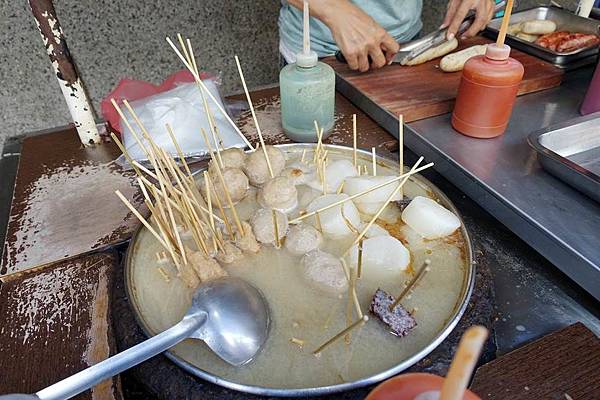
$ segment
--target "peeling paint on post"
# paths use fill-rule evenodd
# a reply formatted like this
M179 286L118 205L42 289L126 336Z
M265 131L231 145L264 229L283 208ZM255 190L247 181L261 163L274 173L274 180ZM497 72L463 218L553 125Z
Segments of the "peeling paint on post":
M100 142L100 136L97 129L91 105L88 99L68 49L65 37L58 21L52 0L29 0L29 4L59 83L62 92L81 141L86 146L90 146Z

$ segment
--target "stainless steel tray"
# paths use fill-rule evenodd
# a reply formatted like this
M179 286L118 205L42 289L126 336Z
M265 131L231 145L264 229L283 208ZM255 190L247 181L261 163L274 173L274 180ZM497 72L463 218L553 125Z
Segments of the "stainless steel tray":
M541 6L525 10L515 13L511 16L511 24L534 19L551 20L557 24L557 30L597 34L600 27L600 21L581 17L563 9L552 7ZM598 46L590 48L576 50L568 53L558 53L512 35L507 35L506 42L510 46L540 58L562 68L570 68L574 66L578 67L593 63L598 52ZM488 24L484 33L489 37L496 38L498 33L501 22L501 18L495 18Z
M552 126L531 134L528 139L531 146L538 152L541 165L549 172L587 195L600 203L600 113L595 113L587 116L578 118L556 125Z

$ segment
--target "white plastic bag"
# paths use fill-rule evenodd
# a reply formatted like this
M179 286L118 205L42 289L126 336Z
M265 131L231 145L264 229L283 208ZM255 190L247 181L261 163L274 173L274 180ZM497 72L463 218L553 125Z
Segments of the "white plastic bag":
M176 158L179 156L166 128L166 124L170 125L185 157L204 156L208 154L208 149L201 133L201 128L205 131L214 150L215 146L203 102L201 90L196 83L183 83L170 90L132 102L131 105L135 113L155 143ZM219 136L217 140L222 139L224 147L245 147L245 143L218 108L209 96L205 94L208 106L214 118ZM123 123L122 139L129 154L134 160L143 161L147 158L128 128ZM214 80L205 79L204 84L224 110L225 108ZM149 147L148 142L144 140L138 125L128 111L123 107L124 112L136 134L145 146Z

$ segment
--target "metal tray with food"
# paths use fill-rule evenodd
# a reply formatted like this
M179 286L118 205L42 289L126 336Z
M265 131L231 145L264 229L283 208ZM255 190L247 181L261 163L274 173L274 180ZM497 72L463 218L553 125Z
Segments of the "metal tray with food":
M583 117L581 117L532 133L529 137L529 143L537 151L539 160L543 168L560 179L584 193L600 203L600 112Z
M395 241L396 236L405 241L410 255L410 267L404 272L397 270L398 257L379 269L368 262L370 256L363 241L364 276L352 284L357 305L368 311L373 294L386 290L391 292L403 287L404 280L418 275L415 268L427 260L432 270L420 279L418 288L403 305L416 312L417 325L402 337L392 334L374 317L345 341L337 342L324 351L318 345L345 325L351 297L332 292L306 275L304 267L308 258L291 253L295 242L291 235L286 236L282 247L261 244L257 253L244 252L242 258L225 266L227 273L251 283L263 293L269 305L271 320L271 329L265 346L251 363L241 368L231 366L212 353L204 343L192 340L185 341L166 352L166 356L189 373L222 386L244 392L270 396L306 396L330 394L376 383L402 371L419 361L440 344L452 331L465 311L474 285L475 269L472 260L472 248L468 233L456 209L443 192L420 175L412 175L404 187L405 199L427 197L454 214L459 226L452 235L437 239L423 239L398 217L401 207L399 201L390 206L377 220L378 229L388 230L389 236L375 240ZM126 284L130 302L139 323L146 334L153 336L171 326L184 314L191 301L192 289L179 278L172 264L161 264L169 278L158 272L156 254L162 247L146 227L142 227L131 240L125 265ZM314 159L315 144L290 144L274 146L285 156L286 165L293 165ZM263 198L253 189L249 189L246 197L235 206L240 219L256 223L256 202ZM352 165L353 148L322 144L331 163ZM340 254L338 246L348 247L348 237L331 237L324 234L323 238L312 240L331 254ZM398 162L376 157L377 178L398 173ZM298 184L298 204L295 212L316 194L320 200L322 193L311 188L308 184ZM296 225L303 229L314 224L328 232L332 226L324 213L319 217ZM358 149L356 156L358 166L372 165L372 154ZM349 211L341 211L343 220L352 225L353 205L346 203ZM353 189L351 183L344 183L341 191ZM391 254L390 246L383 252L373 249L378 254ZM333 175L325 181L334 188ZM339 228L347 229L346 222L340 222ZM346 265L355 268L351 257ZM188 253L191 262L194 253L191 249ZM326 276L328 272L318 272L318 276ZM343 270L340 278L347 279Z
M561 52L544 47L534 42L539 37L522 32L517 32L520 24L530 21L551 21L556 24L555 33L564 32L597 35L600 28L600 21L581 17L561 8L541 6L514 13L511 18L511 24L506 39L506 43L513 47L552 63L562 68L570 68L574 66L581 66L593 62L598 52L598 45L574 49ZM489 23L485 31L485 35L493 38L497 37L502 18L496 18Z

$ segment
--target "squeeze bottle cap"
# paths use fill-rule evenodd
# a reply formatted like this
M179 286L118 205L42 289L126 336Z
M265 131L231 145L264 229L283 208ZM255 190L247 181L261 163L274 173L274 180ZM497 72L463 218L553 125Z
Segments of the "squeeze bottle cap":
M296 62L297 66L301 67L306 68L314 67L317 63L318 61L318 57L316 52L312 51L308 52L309 53L300 52L296 54Z
M485 56L490 59L499 61L503 61L508 59L510 55L510 51L511 49L509 45L503 44L502 46L498 46L495 42L491 44L488 44L486 49Z

